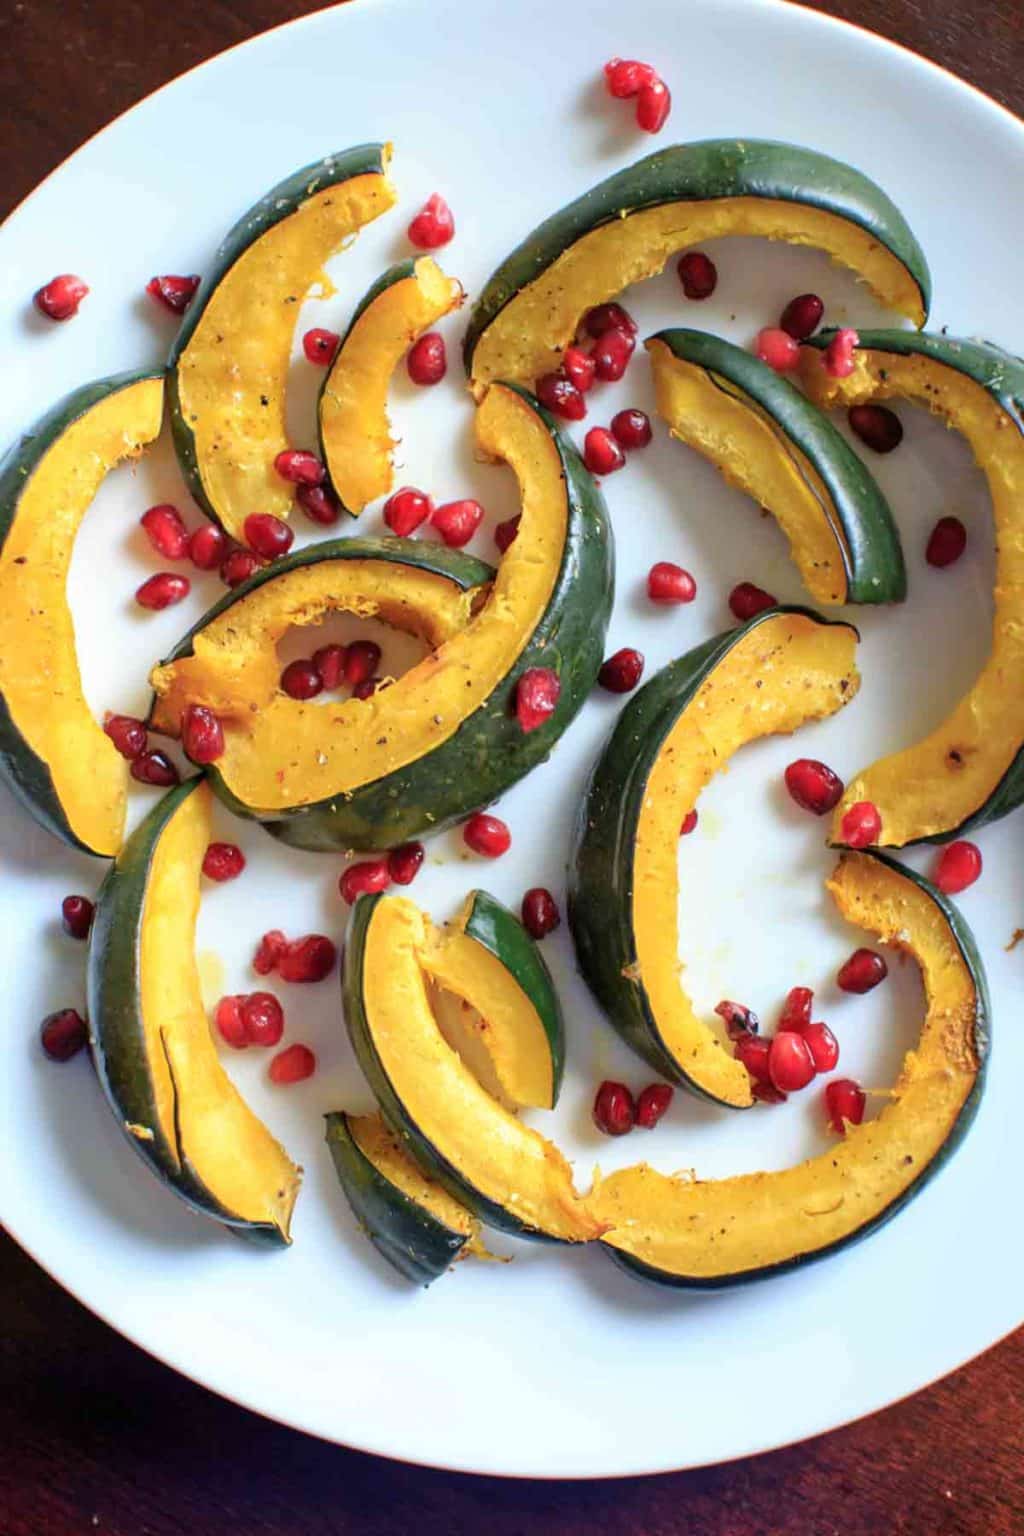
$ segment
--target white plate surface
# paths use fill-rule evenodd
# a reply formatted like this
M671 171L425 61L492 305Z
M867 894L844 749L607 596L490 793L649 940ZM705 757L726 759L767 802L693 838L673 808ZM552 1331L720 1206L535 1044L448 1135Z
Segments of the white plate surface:
M36 831L3 795L0 846L7 1042L0 1107L7 1158L0 1213L10 1232L71 1292L139 1345L218 1392L304 1430L373 1451L447 1467L522 1475L621 1475L703 1464L801 1439L886 1405L957 1366L1020 1321L1020 1223L1007 1218L1006 1180L1024 1152L1018 1097L1024 1062L1019 1010L1024 953L1003 948L1024 917L1020 812L981 833L986 875L961 901L981 940L996 1002L992 1074L978 1122L955 1160L892 1226L830 1261L740 1292L689 1299L632 1281L596 1250L572 1253L505 1241L511 1265L464 1264L428 1291L409 1292L358 1235L321 1143L322 1111L369 1103L341 1023L335 984L283 991L293 1037L317 1047L320 1074L292 1091L271 1091L257 1052L229 1064L239 1084L308 1171L290 1252L256 1253L191 1214L149 1179L110 1117L84 1059L62 1070L41 1059L34 1025L47 1010L82 1000L82 954L55 922L62 894L95 889L102 870ZM375 273L403 252L407 218L434 188L450 198L459 233L442 258L472 292L538 219L653 146L598 86L601 61L614 52L655 60L676 93L667 141L725 135L794 139L856 163L886 186L918 232L934 271L933 324L1024 350L1019 254L1024 244L1024 130L1008 115L949 76L877 39L805 11L751 0L562 1L363 0L260 37L161 90L84 147L0 231L0 330L4 359L0 440L8 440L75 383L163 357L174 327L141 292L153 271L203 271L223 231L256 196L290 170L351 142L392 138L401 205L334 264L338 297L305 306L298 323L339 325ZM683 960L698 1005L740 996L770 1016L790 984L812 984L841 1039L844 1069L875 1086L891 1081L920 1014L920 985L907 967L867 1000L841 998L830 978L859 937L835 917L821 884L831 865L819 822L794 810L778 785L792 755L821 756L845 773L925 730L966 687L987 650L992 533L985 487L960 440L908 408L906 444L873 467L898 508L913 595L903 611L861 614L863 690L849 710L799 737L749 748L703 798L700 833L681 844ZM803 597L779 533L702 461L663 437L606 485L618 542L618 597L608 645L638 644L652 670L728 624L727 590L748 577L792 601ZM641 1086L648 1076L601 1019L574 970L566 928L545 942L569 1015L570 1068L560 1109L544 1123L577 1161L579 1178L647 1155L664 1169L695 1165L705 1176L785 1164L824 1146L818 1093L738 1118L680 1096L659 1132L610 1144L588 1122L594 1083L609 1074ZM78 540L71 581L87 690L95 708L141 709L147 668L219 592L214 578L198 578L189 606L143 618L130 595L151 566L135 521L158 498L186 502L166 440L139 470L111 476ZM563 891L568 832L583 776L620 704L596 694L552 759L500 804L515 834L512 854L491 866L467 856L457 836L437 838L413 894L441 918L475 882L514 904L532 883ZM242 842L251 863L242 881L205 895L199 943L213 994L253 986L247 960L265 927L343 933L337 859L292 853L218 811L219 834ZM884 319L849 277L815 254L733 240L713 250L722 277L712 302L688 306L671 271L628 297L643 333L670 322L706 326L745 342L797 291L821 291L833 321ZM469 406L457 367L439 390L395 389L403 480L427 486L439 499L476 494L491 514L475 548L492 554L491 525L515 510L508 472L472 463ZM83 273L93 290L75 323L51 327L25 306L37 283L61 269ZM642 576L654 558L677 559L697 574L699 599L686 610L653 612L642 598ZM963 514L973 533L969 557L945 574L923 564L925 532L943 512ZM651 397L642 355L623 382L592 395L591 421ZM309 442L313 369L296 362L294 439Z

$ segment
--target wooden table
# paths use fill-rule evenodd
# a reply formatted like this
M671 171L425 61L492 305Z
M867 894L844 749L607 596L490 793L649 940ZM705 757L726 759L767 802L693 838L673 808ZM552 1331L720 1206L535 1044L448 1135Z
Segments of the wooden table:
M68 1297L7 1239L0 1242L0 1536L221 1536L317 1536L350 1531L365 1536L449 1536L487 1531L492 1536L618 1536L623 1533L735 1536L1020 1536L1024 1529L1024 1331L942 1383L858 1425L788 1450L702 1472L587 1484L506 1482L423 1471L327 1446L237 1409L170 1372L118 1337ZM145 94L197 62L276 23L322 7L298 0L9 0L0 49L2 185L0 211L5 212L86 137ZM868 26L945 65L1017 111L1024 112L1024 4L1010 0L830 0L814 7ZM984 1294L962 1303L984 1306Z

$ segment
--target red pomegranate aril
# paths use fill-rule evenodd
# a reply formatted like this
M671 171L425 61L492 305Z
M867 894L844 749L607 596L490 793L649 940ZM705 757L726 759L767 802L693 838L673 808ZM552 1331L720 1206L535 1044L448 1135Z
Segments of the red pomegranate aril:
M586 414L586 403L580 389L562 372L552 372L541 377L537 380L535 388L537 397L541 404L559 418L573 421L582 420Z
M398 536L407 537L429 517L433 510L433 502L429 495L414 487L407 486L401 488L392 494L385 503L383 510L384 523Z
M597 1129L609 1136L619 1136L628 1133L633 1127L635 1120L635 1107L632 1095L624 1084L606 1079L598 1088L592 1108L592 1116Z
M785 331L776 327L765 327L758 334L754 348L756 356L776 372L783 373L795 370L799 361L799 343Z
M629 692L637 686L643 673L645 663L643 654L636 649L627 647L619 650L603 662L598 674L598 682L601 687L612 693L621 694Z
M841 328L834 333L825 350L824 359L824 370L830 377L840 378L851 376L854 370L854 352L859 340L858 332L851 328Z
M586 331L592 338L598 339L610 331L623 331L635 337L637 330L636 323L625 309L617 303L610 302L595 306L584 315L583 325Z
M278 453L274 460L274 470L286 482L297 485L320 485L324 483L326 472L324 465L313 453L303 450L288 449Z
M328 329L315 327L303 333L303 350L308 361L323 366L329 366L335 356L340 340L339 334Z
M222 726L216 715L207 707L190 703L183 712L181 728L182 747L192 763L202 766L218 760L224 754L225 744Z
M354 688L371 680L381 660L381 648L373 641L357 640L351 643L346 650L344 673L346 682Z
M408 238L413 245L421 249L436 249L446 244L453 238L455 231L454 219L448 204L438 193L433 193L410 223L407 230Z
M191 583L187 577L169 572L160 572L143 582L137 589L135 594L136 602L142 607L152 611L159 611L183 601L189 594Z
M814 1063L816 1073L820 1074L833 1071L838 1064L839 1056L839 1044L834 1034L825 1022L814 1022L799 1032L811 1053Z
M824 304L820 297L813 293L805 293L795 297L787 303L780 317L779 328L798 342L809 338L820 324L824 313Z
M439 332L428 332L418 338L408 352L406 360L407 371L410 379L414 384L421 386L431 386L441 381L445 376L447 369L447 357L444 337Z
M817 760L807 759L796 759L785 768L784 778L786 787L792 799L802 808L816 815L824 815L837 805L844 791L843 781L825 764Z
M580 393L586 393L593 387L596 375L595 363L592 355L579 346L570 344L563 355L562 368L564 374Z
M88 937L94 914L94 903L85 896L74 894L65 897L62 902L62 926L68 935L77 940L84 940Z
M325 485L314 486L301 485L297 488L295 501L313 522L323 526L330 526L338 521L341 511L340 504L334 493Z
M731 590L728 600L730 611L739 621L744 622L754 617L758 614L776 605L777 599L771 594L750 582L743 582L738 584Z
M943 894L952 895L960 893L975 883L982 873L983 864L981 852L975 844L966 840L957 840L945 847L939 855L932 876L934 883Z
M699 818L697 809L692 809L683 818L680 827L680 836L686 836L691 834L697 827Z
M605 83L609 94L616 99L627 99L636 96L641 88L652 83L658 76L651 65L638 61L613 57L604 66Z
M501 819L486 813L476 813L468 819L463 828L463 838L466 844L473 852L488 858L498 858L505 854L511 846L511 833L506 823Z
M705 253L696 251L686 253L679 259L677 270L685 296L689 299L697 301L704 300L713 294L717 285L718 276L715 264Z
M197 569L208 571L216 569L221 565L227 551L228 543L226 536L222 530L212 525L205 525L195 530L190 536L188 542L188 556Z
M80 1052L88 1043L88 1026L77 1010L69 1008L57 1011L44 1018L40 1027L40 1041L44 1052L52 1061L65 1062Z
M845 992L855 994L864 994L872 990L884 980L888 973L888 967L884 957L869 948L863 947L854 951L842 965L837 974L837 985Z
M468 544L476 532L484 516L484 509L478 501L468 498L444 504L435 509L431 516L431 523L439 532L444 543L450 547L460 548Z
M788 1093L801 1090L812 1080L816 1073L814 1057L803 1034L792 1031L780 1031L771 1039L768 1055L768 1070L771 1083L780 1092Z
M425 852L422 842L412 841L393 850L387 855L387 863L390 879L397 885L406 886L412 883L424 862Z
M351 905L363 894L376 894L385 890L391 882L387 857L379 857L351 865L344 871L339 880L339 891L344 901Z
M559 927L561 920L560 913L556 902L550 891L542 887L530 888L524 895L521 904L521 913L523 925L532 938L539 941Z
M672 1086L661 1083L652 1083L642 1090L636 1101L635 1123L638 1128L653 1129L661 1119L671 1104L674 1093Z
M768 1104L777 1104L786 1102L788 1098L787 1094L778 1090L771 1082L757 1081L752 1084L752 1096L756 1101Z
M211 842L206 849L202 865L202 874L218 883L224 883L238 878L246 867L246 859L240 848L232 843L218 842Z
M862 1123L866 1105L866 1096L863 1089L852 1079L845 1078L833 1080L825 1088L825 1102L827 1117L831 1128L839 1135L845 1134L846 1124L858 1125Z
M374 676L360 681L353 688L353 697L359 700L365 700L373 696L381 686L382 678Z
M180 777L177 767L162 750L147 750L134 759L130 766L130 775L139 782L156 787L172 787L180 782Z
M284 1031L284 1012L279 1000L270 992L254 992L241 1000L241 1013L247 1044L259 1047L271 1047L279 1043Z
M649 600L662 605L673 605L690 603L694 600L697 590L696 582L690 573L684 569L670 562L659 562L651 567L647 580L647 589Z
M272 514L259 513L251 514L246 518L243 526L246 542L258 555L271 560L285 554L291 547L294 537L294 533L287 523Z
M779 1030L787 1030L802 1032L810 1023L813 1000L813 990L805 987L794 987L789 990L783 1005L778 1025Z
M877 842L882 830L881 816L876 806L870 801L856 802L844 814L841 822L840 837L841 842L850 848L857 849L868 847Z
M323 689L332 690L340 687L344 679L344 671L347 651L345 646L338 644L329 644L315 651L312 658L312 663L318 673Z
M667 84L661 78L656 78L651 82L641 87L636 99L636 122L643 131L653 134L660 131L669 117L671 106L671 93Z
M220 576L225 585L233 589L247 580L263 567L266 562L252 551L236 548L228 552L220 568Z
M160 304L173 313L180 316L186 311L195 295L200 283L199 275L166 275L152 277L146 285L146 291Z
M848 422L852 432L869 448L880 455L890 453L898 447L904 435L901 421L895 413L884 406L872 404L864 404L851 407L848 412Z
M618 329L607 331L595 341L592 355L595 366L596 377L603 381L615 381L621 379L624 375L635 349L635 335L626 330Z
M755 1034L747 1034L736 1039L733 1049L734 1057L741 1061L754 1083L770 1083L768 1063L770 1040Z
M593 427L586 433L583 456L585 465L591 473L600 476L608 475L624 467L626 460L624 452L608 429L601 427Z
M320 694L324 687L320 673L313 660L297 659L286 665L280 676L280 687L290 698L301 701L309 700Z
M518 533L522 514L518 514L496 525L494 532L495 543L500 553L504 554L515 540Z
M103 729L121 755L129 761L136 759L147 748L147 730L144 722L134 717L108 713L104 720Z
M525 734L542 727L554 712L560 696L561 686L558 674L551 668L528 668L520 677L516 687L515 710L519 725Z
M149 508L139 520L153 548L164 558L174 560L186 558L189 550L189 533L181 517L174 505L162 504Z
M640 449L648 445L652 439L652 429L650 420L646 413L636 408L627 408L615 414L609 426L613 436L622 448L631 451Z
M723 999L715 1007L714 1011L724 1021L728 1038L735 1042L743 1039L748 1035L757 1035L761 1026L757 1014L747 1007L727 999Z
M958 561L965 551L967 543L967 529L961 520L954 516L944 516L937 521L928 539L925 555L927 563L936 568L944 568Z
M253 969L260 975L268 975L275 971L288 942L282 930L269 930L261 936L253 958Z
M61 274L52 279L34 294L33 301L36 308L50 320L65 321L77 314L80 304L90 290L84 280L73 274Z
M277 973L283 981L294 983L318 983L327 977L334 968L337 960L337 948L326 935L310 934L287 943L278 961Z
M279 1086L290 1085L309 1078L316 1072L317 1060L313 1051L304 1044L295 1043L279 1053L272 1061L269 1068L270 1080Z
M244 1020L242 1014L242 1005L245 1000L244 994L222 996L217 1004L214 1013L214 1022L217 1032L226 1044L236 1050L247 1049L248 1042Z

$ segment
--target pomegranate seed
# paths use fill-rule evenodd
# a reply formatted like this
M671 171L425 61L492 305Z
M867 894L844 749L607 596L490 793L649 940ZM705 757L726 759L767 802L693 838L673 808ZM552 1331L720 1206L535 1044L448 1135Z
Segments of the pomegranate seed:
M278 999L270 992L254 992L241 1000L241 1013L247 1043L259 1047L270 1047L279 1043L284 1031L284 1012Z
M615 1136L624 1135L632 1129L635 1119L635 1108L633 1098L628 1088L622 1083L606 1080L598 1088L593 1105L592 1114L595 1126L606 1135Z
M80 895L68 895L62 901L62 925L66 933L77 940L84 940L88 937L94 914L94 905L90 899Z
M769 1083L769 1067L768 1063L770 1046L769 1040L758 1035L748 1034L740 1037L734 1042L733 1054L743 1064L754 1083Z
M974 843L964 840L958 840L951 843L942 850L936 862L932 878L939 890L948 895L957 894L975 883L982 873L983 864L981 852Z
M736 585L729 594L728 602L731 613L740 621L745 622L758 614L776 605L777 599L771 594L750 582L742 582Z
M268 975L275 971L287 944L286 938L282 930L269 930L261 936L253 958L253 969L260 975Z
M65 321L77 314L80 304L90 290L84 280L72 274L63 274L53 278L33 295L33 301L37 310L52 320Z
M660 131L669 117L671 106L671 94L668 86L662 79L656 78L650 83L642 86L637 96L636 111L636 122L643 131L654 134Z
M279 1053L270 1063L269 1074L271 1081L278 1085L290 1085L309 1078L315 1073L317 1064L316 1056L310 1048L300 1043L295 1043Z
M521 906L521 913L523 925L532 938L538 941L559 927L561 920L559 909L551 892L545 888L537 887L528 890L524 895Z
M837 974L837 983L840 989L847 993L864 994L872 990L884 980L888 973L887 963L881 955L870 949L862 947L853 952L840 968Z
M188 554L194 566L200 570L209 571L217 568L221 563L227 551L227 538L221 529L212 525L205 525L195 530L188 539Z
M635 1123L639 1128L651 1129L655 1127L670 1106L675 1091L670 1085L659 1083L652 1083L643 1089L639 1095L636 1104Z
M346 652L344 672L346 682L353 688L372 679L381 658L381 648L373 641L357 640L348 646Z
M586 403L580 390L563 372L553 372L540 377L536 384L536 395L541 404L559 418L576 421L584 418L586 414Z
M423 207L410 223L407 232L410 242L419 249L435 249L444 245L453 238L455 231L454 219L448 204L439 194L434 193L427 200Z
M384 891L390 883L391 879L387 857L380 857L349 866L342 874L339 881L339 891L344 901L352 905L361 894L374 894Z
M139 605L149 610L159 611L182 601L189 594L191 583L187 577L167 572L160 572L143 582L136 590L135 597Z
M294 983L317 983L326 978L334 968L337 960L337 950L333 942L324 935L313 934L304 936L287 944L278 961L278 974L283 981Z
M829 376L837 378L849 377L854 371L854 351L859 341L859 336L856 330L849 328L842 328L836 331L826 348L824 356L824 370Z
M842 797L844 785L841 779L824 763L810 759L796 759L786 767L784 775L786 787L792 799L803 809L820 816L832 810Z
M810 1023L813 1000L813 991L805 987L794 987L788 992L782 1008L778 1026L780 1030L802 1032Z
M810 337L820 324L824 311L824 303L818 295L811 293L797 295L785 307L780 317L779 327L798 342Z
M580 346L572 345L565 350L562 361L562 371L579 392L584 394L592 388L595 381L596 371L593 357Z
M384 504L383 513L385 523L396 535L407 537L429 517L434 509L432 499L425 493L413 487L406 486L393 493Z
M820 1074L833 1071L838 1064L839 1056L839 1047L837 1039L827 1024L823 1022L814 1022L799 1032L811 1053L816 1073Z
M216 715L205 706L190 703L183 712L181 727L181 736L183 749L192 762L200 766L216 761L223 755L225 748L223 729Z
M323 688L329 690L337 689L343 683L346 657L346 647L339 644L330 644L318 649L312 657L312 663L318 674Z
M476 813L468 819L463 828L463 837L466 844L471 850L487 858L498 858L507 852L511 845L511 833L506 823L497 817L484 813Z
M848 412L848 423L855 435L869 448L879 454L888 454L898 447L903 437L903 428L899 418L894 412L881 405L864 404L851 407Z
M752 1085L752 1095L757 1101L769 1104L777 1104L787 1102L788 1095L774 1087L773 1083L758 1081Z
M594 475L608 475L624 467L626 460L624 452L608 429L601 427L593 427L587 432L584 443L583 459L588 470Z
M657 78L656 71L650 65L634 60L626 60L614 57L604 65L605 84L609 94L616 99L626 99L636 96L641 88L652 83Z
M652 429L649 417L643 411L633 408L627 408L616 413L611 420L610 427L612 434L621 447L630 451L646 447L652 441Z
M200 283L200 275L169 275L153 276L146 285L146 291L159 303L176 315L181 315L186 311L195 295Z
M518 533L521 520L521 513L500 523L494 528L494 539L500 553L504 554L515 540Z
M759 1017L752 1010L745 1006L730 1000L722 1000L716 1005L714 1010L725 1022L728 1038L734 1042L742 1039L749 1035L758 1035L760 1027Z
M864 848L876 843L882 829L882 820L877 807L871 802L857 802L844 813L841 824L841 841L847 846L854 849Z
M281 478L291 484L319 486L324 483L326 471L321 461L310 451L289 449L279 452L274 459L274 469ZM272 553L268 550L261 552Z
M925 555L927 563L937 568L944 568L956 562L964 553L967 543L967 529L960 519L954 516L944 516L937 521L929 537Z
M814 1057L803 1035L794 1031L780 1031L771 1039L768 1055L768 1066L770 1081L778 1091L786 1093L798 1091L804 1087L813 1079L816 1071Z
M637 332L637 324L625 309L617 303L612 302L598 305L588 311L584 317L583 325L590 336L598 339L611 330L623 331L635 336Z
M447 369L447 359L445 339L439 332L428 332L420 337L414 344L407 355L406 364L409 377L413 383L422 386L434 385L444 379Z
M131 776L139 782L158 787L170 787L180 783L180 776L177 768L168 756L161 750L149 750L142 753L131 762L130 770Z
M845 1078L834 1080L826 1085L824 1097L829 1124L837 1134L845 1134L846 1124L859 1125L863 1119L866 1103L866 1096L862 1088L852 1079Z
M303 351L309 362L327 367L333 360L340 341L340 334L324 328L312 328L303 334Z
M668 605L685 604L693 601L697 591L696 583L691 574L684 569L670 562L659 562L651 567L647 580L647 590L649 599L657 604Z
M529 668L521 674L516 687L515 711L520 726L524 733L529 733L543 726L556 709L562 686L557 673L549 668Z
M139 519L153 548L163 557L170 560L183 559L188 555L189 537L187 529L176 508L167 503L149 508Z
M706 299L714 293L718 278L717 269L713 261L704 253L695 251L683 255L678 262L677 269L684 293L688 299L700 301Z
M300 485L296 492L296 501L302 508L311 521L324 526L332 525L337 522L341 511L340 503L334 493L325 485L318 486Z
M629 692L637 686L643 673L645 663L643 654L632 648L622 648L604 661L598 673L598 684L607 691L619 694Z
M147 731L144 722L133 717L108 713L105 717L103 729L123 757L130 761L136 759L147 747Z
M686 814L681 822L680 831L680 836L686 836L691 834L696 828L698 824L698 811L694 809Z
M293 699L301 701L311 700L322 692L324 685L319 671L312 660L298 659L288 664L281 673L279 683L282 690Z
M246 866L245 856L237 845L225 842L213 842L208 845L202 864L202 874L218 883L224 883L235 879L243 872Z
M223 996L216 1006L214 1014L215 1027L226 1044L237 1050L245 1050L248 1044L242 1010L242 1005L245 999L243 994Z
M40 1029L40 1041L45 1054L52 1060L62 1062L69 1060L88 1044L88 1029L86 1023L76 1009L68 1008L49 1014L42 1022Z
M235 548L228 553L221 565L219 574L224 584L233 589L247 580L264 566L265 561L249 550Z
M422 843L414 841L400 846L389 853L387 859L388 872L391 880L396 884L406 886L412 883L424 862L425 852Z
M353 688L353 697L359 700L365 700L373 696L381 685L381 678L377 677L360 680Z
M257 554L267 559L273 559L286 553L290 548L294 538L294 533L287 523L272 514L249 514L245 521L243 527L247 543Z
M625 330L610 330L602 334L595 343L592 354L597 378L603 381L615 381L621 379L624 375L635 349L635 335Z
M484 516L484 509L478 501L471 499L462 499L445 504L435 509L431 516L431 524L438 529L444 543L450 547L461 548L472 539Z
M791 371L797 367L799 359L799 345L787 332L779 328L768 327L762 329L757 336L754 349L757 357L775 371L781 373Z

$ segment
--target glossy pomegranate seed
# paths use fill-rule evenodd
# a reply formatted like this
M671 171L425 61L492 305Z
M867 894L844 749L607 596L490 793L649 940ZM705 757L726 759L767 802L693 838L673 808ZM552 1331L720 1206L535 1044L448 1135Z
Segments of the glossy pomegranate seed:
M333 360L340 341L338 333L322 328L312 328L303 334L303 351L309 362L327 367Z
M606 87L611 96L618 99L626 99L636 96L641 88L652 83L658 76L652 66L638 61L613 57L604 66L604 72Z
M190 703L183 712L181 727L181 737L183 749L192 762L201 766L215 761L223 755L225 748L223 729L216 715L205 706Z
M788 1095L774 1087L771 1082L757 1081L752 1086L752 1094L755 1100L769 1104L777 1104L787 1102Z
M595 475L606 476L624 467L626 460L624 452L608 429L601 427L593 427L587 432L584 443L583 459L588 470Z
M147 729L143 722L134 717L109 713L105 716L103 728L121 755L131 762L145 751L147 743Z
M685 296L689 299L698 301L706 299L714 293L718 278L717 269L713 261L704 253L695 251L686 253L679 259L677 270Z
M937 521L929 537L925 555L927 563L937 568L944 568L956 562L964 553L967 543L967 529L960 519L954 516L944 516Z
M544 725L555 710L560 696L561 686L558 674L550 668L530 668L523 672L518 681L515 696L515 713L523 733L529 733Z
M245 1025L242 1013L242 1005L245 999L243 994L223 996L216 1006L214 1014L214 1023L218 1033L227 1045L236 1050L247 1049L248 1042Z
M188 531L177 509L168 503L149 508L142 516L140 522L152 546L162 557L173 560L186 558L189 548L189 538Z
M254 553L248 550L238 548L230 551L220 566L220 576L225 585L233 589L247 580L262 568L266 562Z
M245 520L243 527L246 540L251 549L264 558L272 560L286 553L290 548L294 538L294 533L287 523L271 514L258 513L249 515Z
M872 990L884 980L888 973L887 964L883 956L870 949L862 947L854 951L842 965L837 974L837 983L840 989L848 993L864 994Z
M789 990L783 1005L778 1025L778 1029L802 1032L810 1023L813 1000L813 991L805 987L795 987Z
M565 375L581 394L591 390L595 381L596 371L593 357L580 346L572 345L566 349L562 359L562 369Z
M610 330L602 334L595 343L592 354L597 378L603 381L615 381L621 379L624 375L635 349L635 336L627 330Z
M870 801L855 803L844 813L841 824L841 841L850 848L858 849L867 847L877 842L882 830L882 820L877 807Z
M596 1127L606 1135L615 1136L624 1135L632 1129L635 1119L635 1105L629 1089L623 1083L607 1080L599 1086L593 1103L592 1114Z
M753 1034L740 1036L734 1043L733 1054L743 1064L754 1083L769 1083L769 1059L770 1041L766 1038Z
M382 680L378 677L372 677L361 681L353 686L353 697L359 700L365 700L373 696L379 689Z
M862 1124L866 1103L866 1096L862 1088L853 1079L837 1079L827 1084L825 1090L825 1102L827 1117L832 1129L838 1134L845 1134L846 1123L857 1125Z
M228 542L225 534L221 529L212 525L205 525L195 530L190 536L188 543L188 555L195 567L208 572L219 567L227 551Z
M150 610L159 611L183 601L189 594L191 583L187 577L167 572L160 572L143 582L137 589L135 595L136 601L140 606Z
M410 222L407 232L410 242L419 249L436 249L446 244L453 238L455 231L454 219L447 202L439 194L435 193L429 197L421 210Z
M661 79L657 77L654 81L641 87L636 100L636 122L643 131L654 134L660 131L669 117L671 106L671 95L668 85Z
M371 680L381 660L381 648L373 641L357 640L351 643L346 650L344 673L346 682L353 688Z
M816 815L823 815L833 809L842 797L844 785L841 779L825 764L817 760L807 759L796 759L786 767L784 775L786 787L792 799L802 808Z
M431 386L441 381L445 376L447 369L446 345L443 336L437 332L428 332L420 337L409 350L406 360L407 372L412 383L422 386Z
M374 894L384 891L390 883L391 879L387 857L379 857L351 865L344 871L339 880L339 891L344 901L352 905L361 894Z
M323 688L327 690L338 689L344 680L344 671L347 651L345 646L338 644L330 644L320 648L313 654L312 663L318 674Z
M325 935L311 934L292 941L286 945L278 961L278 974L283 981L294 983L317 983L326 978L334 968L337 960L337 949L333 942Z
M60 274L34 293L33 300L36 309L52 320L64 321L76 315L83 299L90 291L88 285L78 276L71 274Z
M171 275L153 276L146 285L146 290L156 301L176 315L181 315L186 311L195 295L200 283L200 275Z
M803 1034L792 1031L780 1031L771 1039L768 1055L768 1070L771 1083L780 1092L788 1093L798 1091L807 1085L815 1075L816 1071L814 1058Z
M320 673L312 660L298 659L286 665L280 676L280 687L290 698L301 701L311 700L322 692L324 686Z
M303 450L287 449L277 454L274 460L274 469L281 478L290 484L319 486L324 483L326 472L324 465L313 453Z
M651 1129L655 1127L670 1106L674 1092L671 1086L661 1083L651 1083L639 1093L636 1104L635 1123L640 1128Z
M983 864L981 852L975 844L966 840L957 840L945 847L939 855L932 876L935 885L944 893L950 895L959 893L975 883L982 873Z
M829 376L837 378L849 377L854 371L854 351L859 341L859 336L856 330L849 328L842 328L836 331L826 348L824 356L824 370Z
M468 498L444 504L435 509L431 516L431 524L440 532L443 542L450 547L461 548L472 539L484 516L484 509L478 501Z
M300 1043L295 1043L279 1053L271 1062L269 1072L270 1080L278 1085L290 1085L309 1078L315 1073L317 1064L316 1056L310 1048Z
M837 1038L825 1022L814 1022L799 1032L811 1053L816 1073L825 1073L833 1071L838 1063L840 1053Z
M559 909L551 892L545 888L537 887L530 889L524 894L521 905L521 913L523 925L532 938L539 941L559 927L561 920Z
M261 936L253 958L253 969L260 975L268 975L275 971L287 944L287 939L282 930L269 930Z
M643 411L633 408L627 408L615 414L611 420L610 427L612 434L621 447L630 451L639 449L648 445L652 439L652 429L649 417Z
M776 605L777 599L771 594L750 582L743 582L738 584L731 590L728 600L730 611L739 621L744 622L754 617L758 614Z
M635 336L637 332L637 324L625 309L617 303L612 302L597 305L586 313L583 323L585 330L591 337L598 339L608 332L614 330L620 330Z
M69 1060L88 1044L88 1029L86 1023L77 1010L69 1008L49 1014L42 1022L40 1029L40 1042L45 1053L50 1059L61 1062Z
M77 940L84 940L88 937L94 914L94 905L91 900L81 895L67 895L62 902L62 925L66 933Z
M385 524L398 536L407 537L429 517L434 509L432 499L425 493L413 487L406 486L393 493L384 504L383 513Z
M511 846L511 833L506 823L497 817L484 813L476 813L468 819L463 828L463 837L466 844L471 850L486 858L498 858L505 854Z
M693 601L697 591L696 583L691 574L684 569L670 562L659 562L651 567L647 580L647 590L650 600L658 604L667 605L687 604Z
M502 555L515 540L518 533L521 520L521 513L500 523L494 528L494 541Z
M805 293L795 297L786 305L780 317L779 327L795 340L801 341L810 337L820 324L824 311L824 303L818 295L811 293Z
M170 787L180 783L180 776L177 768L170 758L161 750L147 750L139 755L131 762L130 769L131 776L139 782L158 787Z
M680 836L686 836L691 834L696 828L698 824L698 811L694 809L685 814L680 826Z
M644 669L644 656L638 650L626 647L619 650L603 662L598 674L598 684L607 691L619 694L629 692L638 685Z
M899 417L892 411L882 405L864 404L851 407L848 412L848 423L855 435L869 448L879 454L888 454L898 447L903 437L903 428Z
M415 841L403 845L391 851L386 858L390 878L395 884L406 886L413 882L424 861L425 851L422 843Z
M225 842L212 842L207 846L202 865L202 874L218 883L224 883L235 879L243 872L246 866L245 856L237 845Z
M241 1013L247 1043L259 1047L271 1047L279 1043L284 1031L284 1012L279 1000L270 992L255 992L243 998L241 1004Z
M759 332L755 344L755 355L775 371L781 373L789 372L797 367L799 360L799 345L789 334L780 328L766 327Z
M559 418L574 421L583 419L586 414L586 403L580 389L562 372L552 372L539 378L536 383L536 395L541 404Z
M728 1038L734 1042L742 1039L749 1035L757 1035L761 1026L757 1014L747 1007L730 1000L722 1000L715 1007L714 1011L725 1023Z
M334 493L325 485L318 486L302 485L297 488L295 500L312 522L325 526L332 525L338 521L341 511L340 503Z

